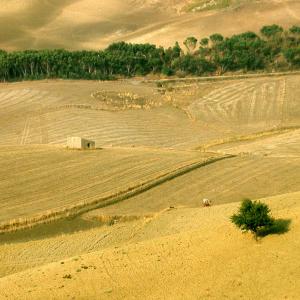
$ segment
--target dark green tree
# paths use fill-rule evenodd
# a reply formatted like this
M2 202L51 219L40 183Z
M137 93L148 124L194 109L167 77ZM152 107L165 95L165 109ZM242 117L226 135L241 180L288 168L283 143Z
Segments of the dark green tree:
M211 49L209 47L209 39L207 38L202 38L200 41L200 46L198 52L198 53L202 59L208 59L210 55Z
M210 36L210 39L214 45L220 43L224 40L224 38L221 34L217 33L213 34Z
M265 26L263 26L260 31L262 35L266 37L267 38L273 38L277 35L283 33L283 29L282 27L275 24L271 25Z
M184 44L187 49L189 53L194 51L196 48L198 40L194 37L189 37L184 41L183 45Z
M203 47L207 47L209 44L209 39L207 38L202 38L200 41L200 45Z
M7 51L0 50L0 81L6 81L29 80L49 78L76 79L94 79L99 80L153 74L162 74L169 75L178 74L183 75L188 74L200 76L202 75L223 74L230 71L241 71L245 72L265 69L270 70L284 69L283 70L300 68L300 26L294 26L285 32L279 25L263 26L261 31L263 38L252 31L224 38L220 33L213 34L208 38L202 38L197 49L198 40L194 37L187 38L184 43L188 49L188 53L184 53L177 42L173 47L165 48L149 44L135 44L123 42L114 43L105 49L98 51L68 51L63 49L41 50Z
M270 211L269 207L265 204L260 202L254 201L249 200L251 199L245 199L242 203L238 213L231 216L231 221L239 228L244 231L250 231L255 237L257 240L259 229L274 225L274 219L269 215Z
M293 26L288 30L293 34L295 34L300 35L300 26Z
M300 67L300 46L296 48L286 49L288 50L284 51L284 55L286 59L292 68L293 67Z

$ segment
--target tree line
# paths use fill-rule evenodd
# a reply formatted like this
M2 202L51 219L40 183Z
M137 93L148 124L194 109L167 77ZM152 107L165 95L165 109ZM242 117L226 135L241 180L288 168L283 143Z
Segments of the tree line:
M122 42L114 43L105 49L98 51L68 51L63 49L45 50L31 50L7 52L0 49L0 81L30 80L51 78L72 79L95 79L104 80L122 77L143 76L150 74L162 74L166 76L176 75L183 77L187 75L220 75L229 72L281 71L293 70L300 68L300 26L293 26L287 30L277 25L269 25L261 28L260 33L246 32L228 37L225 37L218 33L199 39L195 37L188 37L183 43L182 48L177 41L173 47L165 48L149 44L134 44Z

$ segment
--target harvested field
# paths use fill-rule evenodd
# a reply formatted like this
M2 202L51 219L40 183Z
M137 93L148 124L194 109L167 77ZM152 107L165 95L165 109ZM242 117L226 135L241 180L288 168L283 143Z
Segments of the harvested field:
M237 81L233 83L229 83L225 86L215 89L206 95L195 101L188 106L189 114L195 119L206 123L211 124L243 133L251 131L263 131L269 129L299 125L300 116L298 96L300 92L298 83L300 76L288 77L272 79L262 79Z
M149 111L133 111L119 112L115 113L111 112L87 110L81 110L76 109L68 109L56 112L52 112L44 115L49 125L47 132L48 142L52 144L66 144L66 136L83 136L96 141L100 147L123 146L128 147L133 146L140 147L190 149L195 147L205 141L207 136L217 137L211 130L204 135L203 129L197 124L193 124L189 121L184 113L173 108L165 109L157 109ZM28 133L27 142L29 144L39 143L41 133L34 130L35 126L38 122L38 118L31 118L32 130ZM182 127L175 128L179 123Z
M76 81L49 81L49 82L5 84L0 86L0 104L2 108L0 114L0 145L31 144L65 144L68 136L81 136L95 140L99 146L140 146L166 148L171 147L182 148L192 148L199 144L208 137L217 138L216 133L192 122L182 110L175 108L164 100L162 95L157 92L154 85L141 84L137 85L129 82L107 83ZM92 96L100 88L104 90L117 93L124 93L128 92L140 95L146 99L160 103L165 103L163 107L150 109L112 111L103 109L102 101Z
M170 86L168 91L162 94L152 83L128 82L107 83L76 81L47 81L49 82L4 84L0 86L0 103L3 108L0 113L0 145L15 144L65 144L68 136L81 136L95 140L99 146L139 146L157 148L193 149L208 144L212 141L220 141L242 135L299 126L300 114L299 101L300 89L298 83L300 75L282 77L249 79L211 83L201 82L192 86L182 85L178 91L178 86ZM147 108L132 109L126 106L121 109L112 102L109 107L104 108L101 100L94 96L99 90L118 95L138 95L144 99L145 103L154 103Z
M76 296L80 299L134 298L157 299L191 298L236 299L248 293L258 299L282 299L286 296L292 300L298 292L298 284L279 289L276 274L294 280L297 276L298 246L296 237L298 233L300 156L300 127L299 75L259 78L221 80L217 81L171 82L158 86L155 82L129 81L108 82L58 81L24 82L0 85L0 225L5 234L0 234L0 299L19 299L21 294L29 299L42 299L50 295L57 299ZM259 244L247 235L242 235L230 224L229 217L237 208L237 203L245 197L256 199L275 196L267 200L277 218L292 218L290 231L282 236L268 236ZM96 140L98 149L91 151L68 151L65 147L67 136L80 136ZM212 199L213 207L202 209L202 198ZM239 258L231 258L232 253L239 253ZM270 273L266 272L267 264L271 265ZM204 288L199 278L207 283ZM255 282L254 288L249 282Z
M269 196L299 191L300 183L300 158L280 158L247 156L245 157L237 157L217 162L174 179L128 200L124 202L89 212L87 216L94 217L105 215L133 215L138 213L142 215L156 212L171 206L198 207L202 205L202 199L205 198L211 199L214 205L240 201L246 198L257 199Z
M153 151L138 149L113 149L89 151L74 151L56 147L30 146L21 146L17 147L0 147L0 177L4 179L0 184L0 204L1 210L0 223L6 223L13 219L29 219L34 216L48 214L52 211L59 211L72 206L87 204L131 189L145 183L159 178L164 175L183 167L204 161L216 155L193 152L159 151Z
M297 84L299 75L282 77L221 81L216 83L206 82L194 83L192 89L187 85L165 87L164 94L152 84L130 81L118 82L50 81L4 84L0 86L1 120L0 135L2 172L7 178L2 184L2 207L5 212L0 218L0 222L46 213L79 204L90 203L133 187L201 159L211 156L190 149L210 149L222 153L250 156L220 162L171 181L117 205L106 208L100 215L114 213L120 208L121 214L158 211L170 205L196 206L201 197L210 197L216 203L238 201L245 197L259 198L298 190L299 156L298 126L300 118L299 101L300 90ZM145 99L155 99L164 106L145 109L104 110L95 94L99 90L118 95L140 95ZM65 144L68 136L82 136L96 141L98 146L112 149L87 153L67 151L59 147ZM273 178L273 185L265 185L265 178ZM255 187L257 178L263 183L259 188ZM245 134L252 138L238 139ZM232 179L231 173L236 174L237 181ZM293 179L287 182L285 176ZM54 146L41 146L50 143ZM140 166L140 160L146 164ZM125 146L129 149L119 149ZM282 157L278 160L272 157ZM169 148L183 150L176 151Z
M242 142L240 141L209 147L210 151L219 151L223 153L232 153L230 154L242 153L251 155L255 155L273 157L300 157L300 129L295 129L272 136L259 138L252 141L250 140L248 141L246 140Z

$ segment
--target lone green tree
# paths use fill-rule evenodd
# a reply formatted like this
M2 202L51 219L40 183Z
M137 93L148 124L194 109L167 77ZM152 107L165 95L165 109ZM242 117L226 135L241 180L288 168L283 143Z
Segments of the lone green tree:
M269 215L270 211L269 207L265 204L256 201L252 201L249 199L245 199L242 203L238 213L231 216L231 221L239 228L244 231L250 231L254 236L257 241L259 230L264 227L271 226L274 224L274 219Z

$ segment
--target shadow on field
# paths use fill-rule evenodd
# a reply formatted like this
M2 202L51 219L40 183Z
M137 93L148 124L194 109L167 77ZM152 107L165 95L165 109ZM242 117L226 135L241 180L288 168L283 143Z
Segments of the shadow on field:
M2 234L0 236L0 244L5 244L23 242L42 239L47 238L54 237L58 235L71 234L80 231L84 231L89 230L93 228L101 226L99 221L90 220L86 220L79 217L69 218L59 220L46 224L40 224L28 229L25 229L14 232Z
M273 225L265 228L263 228L258 232L258 236L260 237L264 237L271 234L282 234L287 233L290 229L291 219L279 219L275 220Z

